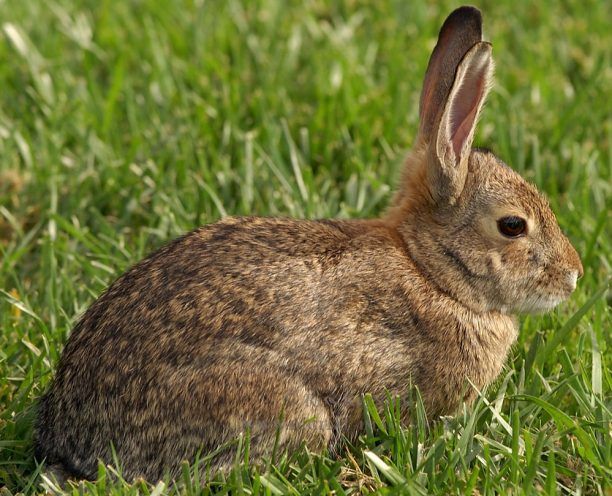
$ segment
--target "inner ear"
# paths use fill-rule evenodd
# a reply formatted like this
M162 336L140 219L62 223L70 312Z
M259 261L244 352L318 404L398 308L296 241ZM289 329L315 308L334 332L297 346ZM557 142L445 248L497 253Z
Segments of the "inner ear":
M453 85L449 93L438 128L438 137L436 145L436 153L442 167L457 168L469 154L477 120L489 89L492 76L493 64L491 56L491 45L485 42L480 42L470 49L458 66Z
M488 64L483 64L478 70L473 73L467 73L464 78L456 94L451 103L450 112L449 132L455 158L455 164L457 166L462 155L462 149L470 137L471 132L475 129L476 120L479 112L480 105L483 100L487 90L488 80L486 76L488 69Z

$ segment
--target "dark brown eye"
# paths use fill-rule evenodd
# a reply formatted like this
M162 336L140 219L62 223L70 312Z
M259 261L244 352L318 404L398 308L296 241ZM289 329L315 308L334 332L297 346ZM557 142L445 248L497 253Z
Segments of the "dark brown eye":
M527 224L525 220L519 217L514 216L510 216L499 219L497 223L499 231L505 236L513 238L518 237L526 233Z

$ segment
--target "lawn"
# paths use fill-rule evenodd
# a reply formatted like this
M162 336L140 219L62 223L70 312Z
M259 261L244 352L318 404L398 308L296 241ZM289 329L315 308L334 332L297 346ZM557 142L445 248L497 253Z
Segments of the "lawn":
M416 134L420 85L440 24L456 3L394 0L358 1L213 0L167 1L28 0L0 2L0 489L2 495L43 490L30 445L36 402L48 384L64 344L76 319L108 284L134 262L177 235L227 215L278 215L304 218L376 216L388 203L405 153ZM242 492L254 494L396 492L423 494L569 493L610 495L612 478L610 336L612 325L609 299L612 167L612 76L609 2L594 0L524 3L508 0L479 2L484 18L485 38L493 42L497 80L480 123L476 144L490 148L547 194L561 225L579 251L586 272L572 298L548 315L522 317L520 335L500 379L485 391L475 405L429 425L417 414L413 426L399 426L394 404L379 412L366 400L364 410L368 430L340 459L304 452L255 471L239 465L227 478L204 483L205 472L186 466L183 480L131 484L110 476L114 469L101 467L99 483L82 485L78 493L136 494ZM418 396L408 391L406 397L419 410Z

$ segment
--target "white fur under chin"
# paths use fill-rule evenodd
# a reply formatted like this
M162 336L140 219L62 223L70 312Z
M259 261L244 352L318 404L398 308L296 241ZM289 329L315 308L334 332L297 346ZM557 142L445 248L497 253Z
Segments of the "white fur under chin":
M515 310L519 313L524 313L537 314L546 312L551 310L564 300L566 298L556 295L534 295L521 303Z

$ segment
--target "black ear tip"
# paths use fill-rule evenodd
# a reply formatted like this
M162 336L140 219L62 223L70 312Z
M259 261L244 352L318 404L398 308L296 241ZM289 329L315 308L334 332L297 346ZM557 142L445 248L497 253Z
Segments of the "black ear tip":
M447 18L442 26L441 33L449 29L454 30L459 29L463 31L469 30L481 36L482 28L482 15L479 9L472 6L461 6L452 12Z
M482 15L479 9L475 7L471 6L461 6L453 11L448 17L448 19L454 18L461 22L475 22L482 23Z

